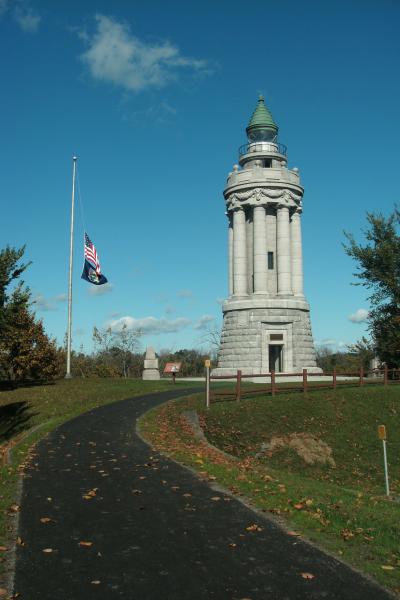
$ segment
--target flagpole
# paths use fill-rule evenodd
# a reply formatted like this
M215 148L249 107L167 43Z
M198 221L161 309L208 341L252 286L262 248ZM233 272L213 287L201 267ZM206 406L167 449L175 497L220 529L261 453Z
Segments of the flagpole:
M67 337L67 361L65 378L71 378L71 353L72 331L72 283L73 261L73 247L74 225L74 215L75 193L75 189L76 167L77 157L73 155L73 167L72 188L71 211L70 238L69 272L68 295L68 314Z

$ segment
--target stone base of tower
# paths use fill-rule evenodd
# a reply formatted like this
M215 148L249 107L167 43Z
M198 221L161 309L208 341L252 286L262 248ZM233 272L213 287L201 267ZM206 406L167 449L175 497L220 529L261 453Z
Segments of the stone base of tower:
M299 373L305 368L310 372L323 373L316 363L316 358L311 329L309 304L302 298L255 298L249 299L228 299L223 306L224 319L217 368L213 370L212 375L234 375L239 368L243 374L259 374L268 373L272 370L288 373Z

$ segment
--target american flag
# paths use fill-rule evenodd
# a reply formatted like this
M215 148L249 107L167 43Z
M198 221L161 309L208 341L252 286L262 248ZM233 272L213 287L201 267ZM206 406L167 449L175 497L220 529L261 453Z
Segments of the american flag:
M86 232L85 233L84 254L85 258L91 265L98 275L102 274L101 273L100 264L97 252L94 245L91 241Z

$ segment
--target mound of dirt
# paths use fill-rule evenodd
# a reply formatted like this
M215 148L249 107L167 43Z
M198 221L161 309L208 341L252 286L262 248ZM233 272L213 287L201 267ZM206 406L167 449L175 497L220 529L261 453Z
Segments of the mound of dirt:
M309 433L293 433L288 435L278 436L274 436L269 443L263 443L260 455L262 454L272 456L275 452L284 448L289 448L294 450L307 464L312 465L317 463L331 466L335 466L335 462L332 456L332 449L326 443Z

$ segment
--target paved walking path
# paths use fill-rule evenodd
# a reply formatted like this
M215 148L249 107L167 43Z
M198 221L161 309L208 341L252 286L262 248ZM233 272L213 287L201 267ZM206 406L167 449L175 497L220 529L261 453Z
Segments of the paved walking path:
M267 600L337 599L344 600L382 600L391 596L356 573L310 546L288 535L272 523L258 516L238 501L214 490L186 469L152 451L135 433L135 420L148 409L173 397L185 395L184 391L175 390L119 402L93 410L63 425L38 445L34 468L28 472L24 481L19 533L25 545L18 547L14 593L18 591L20 600L90 600L94 599L157 600ZM255 523L263 530L252 533L245 529ZM312 573L314 579L304 579L301 573Z

